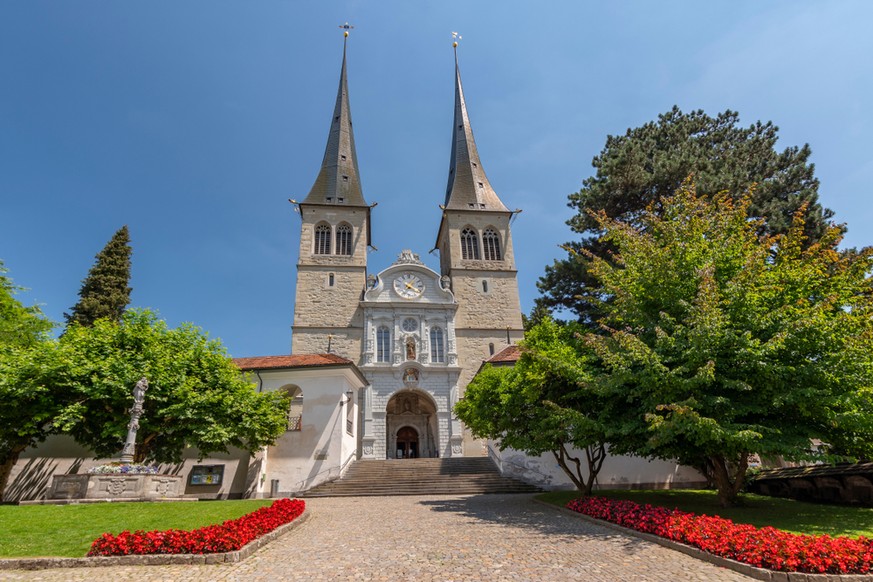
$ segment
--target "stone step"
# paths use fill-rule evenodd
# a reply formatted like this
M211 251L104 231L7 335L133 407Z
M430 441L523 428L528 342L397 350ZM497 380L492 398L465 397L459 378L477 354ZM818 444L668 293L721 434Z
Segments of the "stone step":
M435 495L501 493L529 493L541 490L534 486L502 476L488 457L468 458L381 460L359 460L351 465L342 479L322 484L302 494L305 497L333 496Z

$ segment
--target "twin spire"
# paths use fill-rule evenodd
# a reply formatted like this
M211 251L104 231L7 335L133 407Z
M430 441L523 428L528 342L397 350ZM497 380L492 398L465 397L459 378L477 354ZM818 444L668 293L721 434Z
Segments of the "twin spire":
M347 83L346 54L348 31L344 36L342 67L339 86L333 118L321 169L303 204L339 204L351 206L367 206L362 193L353 134ZM462 87L457 55L457 43L455 43L455 108L449 174L444 207L448 210L480 210L509 212L490 185L481 163L468 116Z
M305 204L340 204L350 206L367 206L363 196L360 182L349 102L347 81L346 54L348 32L344 36L343 55L340 79L335 108L321 169L309 193L303 202Z

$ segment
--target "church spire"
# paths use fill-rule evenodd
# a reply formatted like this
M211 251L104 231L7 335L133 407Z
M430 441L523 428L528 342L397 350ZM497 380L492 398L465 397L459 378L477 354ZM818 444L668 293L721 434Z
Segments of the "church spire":
M495 211L508 211L491 186L480 161L466 107L462 86L457 53L457 42L454 42L455 60L455 107L450 166L445 203L445 209L475 209Z
M360 182L348 95L346 57L348 29L344 33L343 55L340 79L335 108L321 169L309 193L303 202L305 204L341 204L349 206L367 206L363 196Z

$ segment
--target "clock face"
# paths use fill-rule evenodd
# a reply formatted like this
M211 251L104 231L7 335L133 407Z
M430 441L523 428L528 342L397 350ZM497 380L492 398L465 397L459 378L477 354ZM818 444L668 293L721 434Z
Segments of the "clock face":
M421 295L424 290L424 285L419 277L411 273L404 273L395 279L393 284L395 292L401 297L405 299L412 299Z

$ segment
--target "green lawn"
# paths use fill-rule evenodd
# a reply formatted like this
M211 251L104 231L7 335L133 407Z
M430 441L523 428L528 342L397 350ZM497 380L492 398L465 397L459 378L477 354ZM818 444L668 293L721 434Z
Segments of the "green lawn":
M38 505L26 506L0 505L0 557L25 557L48 556L81 557L87 553L93 540L105 533L118 533L124 530L191 529L234 519L270 504L273 500L235 500L229 501L146 503L108 503L69 505Z
M741 495L742 505L734 508L720 508L714 491L692 490L609 490L596 492L596 495L683 510L698 514L715 515L730 519L736 523L746 523L761 527L769 525L781 530L798 533L873 537L873 509L807 503L786 499L747 494ZM541 494L538 498L549 503L562 506L579 496L577 492L561 491Z

